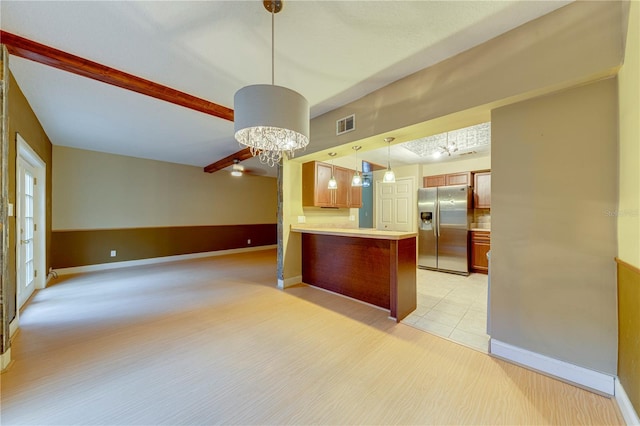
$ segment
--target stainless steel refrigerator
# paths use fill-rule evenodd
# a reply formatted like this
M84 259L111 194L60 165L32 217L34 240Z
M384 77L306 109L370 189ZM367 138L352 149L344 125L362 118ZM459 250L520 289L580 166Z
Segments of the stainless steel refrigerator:
M469 205L470 198L469 187L465 185L455 185L442 187L418 189L418 264L420 268L431 269L468 275L468 229L470 216Z

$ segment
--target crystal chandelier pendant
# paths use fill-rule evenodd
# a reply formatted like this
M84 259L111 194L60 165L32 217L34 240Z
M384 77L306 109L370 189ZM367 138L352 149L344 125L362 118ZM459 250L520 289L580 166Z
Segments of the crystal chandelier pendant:
M236 140L241 144L249 147L252 155L259 157L261 163L273 166L279 163L285 153L290 157L294 156L296 150L305 149L309 142L309 105L307 100L297 92L274 84L274 60L275 42L274 15L282 9L282 0L265 0L264 7L271 13L272 21L272 78L271 85L261 84L246 86L237 91L234 97L234 127Z

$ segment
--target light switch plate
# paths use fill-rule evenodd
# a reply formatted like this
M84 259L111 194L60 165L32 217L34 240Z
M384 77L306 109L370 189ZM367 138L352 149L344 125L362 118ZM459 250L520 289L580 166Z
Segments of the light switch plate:
M14 216L14 207L13 203L8 203L8 216L10 217Z
M298 216L298 223L305 223L306 221L306 217L304 216Z

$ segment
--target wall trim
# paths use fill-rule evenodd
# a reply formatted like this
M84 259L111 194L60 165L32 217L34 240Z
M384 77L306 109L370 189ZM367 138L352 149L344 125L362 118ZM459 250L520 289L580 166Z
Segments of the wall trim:
M280 289L286 289L286 288L294 286L294 285L302 283L302 277L303 276L300 275L296 276L284 279L278 279L277 287Z
M11 356L11 348L8 348L6 352L0 355L0 371L4 372L9 366L10 365L12 361Z
M616 378L610 375L582 367L518 347L505 343L495 339L490 339L490 355L494 356L553 377L578 386L594 392L608 396L613 396L615 393L614 383Z
M616 377L616 401L624 419L625 423L629 425L640 425L640 418L634 409L630 399L622 386L618 377Z
M235 249L221 250L206 252L186 254L143 259L127 261L106 263L65 268L56 269L54 270L59 276L82 273L129 267L146 265L178 261L233 254L272 249L277 248L277 245L267 245L265 246L252 247Z
M12 338L13 338L16 332L18 331L19 327L19 313L14 319L14 320L10 322L9 327L9 337Z
M640 425L640 419L634 408L623 387L618 378L616 376L615 385L615 399L619 407L625 421L626 425Z

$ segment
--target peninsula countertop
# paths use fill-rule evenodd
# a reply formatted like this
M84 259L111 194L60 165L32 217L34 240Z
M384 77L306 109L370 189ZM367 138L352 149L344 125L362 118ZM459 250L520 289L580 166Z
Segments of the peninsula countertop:
M416 237L418 233L412 232L402 232L377 230L373 228L340 228L316 226L291 225L291 231L294 232L327 235L366 238L392 240L399 240Z

